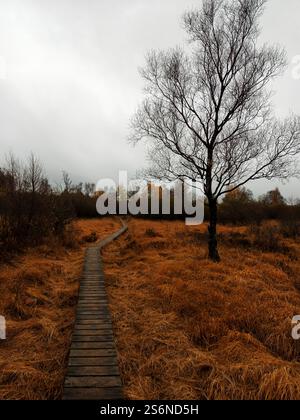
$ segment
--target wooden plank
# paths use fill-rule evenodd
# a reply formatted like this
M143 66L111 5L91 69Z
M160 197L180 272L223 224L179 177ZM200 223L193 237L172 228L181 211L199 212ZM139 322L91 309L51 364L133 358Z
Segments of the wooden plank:
M81 290L79 292L79 297L80 295L89 297L90 296L107 296L106 290L104 289L100 289L95 292L93 292L89 290L88 290L83 293L81 288Z
M108 310L108 306L107 301L93 302L85 301L81 301L78 303L78 307L96 307L96 309Z
M102 330L109 331L113 332L111 322L103 323L96 322L98 323L88 324L84 324L76 323L75 328L73 333L75 333L75 331L104 331Z
M106 325L100 325L94 324L96 325L76 325L76 326L73 333L75 335L79 335L83 334L88 335L95 335L93 334L89 334L89 332L95 332L98 334L112 334L112 328L110 324Z
M101 288L100 281L84 281L83 283L83 287L84 286L88 287L87 286L99 288L99 289Z
M83 306L84 307L80 307L77 309L77 313L81 313L90 312L97 314L101 314L109 316L110 315L109 310L109 309L108 305L101 308L95 308L91 307L91 308Z
M104 295L98 294L97 296L93 295L90 296L84 295L79 296L78 303L83 302L93 302L97 303L102 302L106 302L107 304L107 296L103 294Z
M83 281L82 281L81 285L84 285L88 283L98 285L96 286L103 287L104 283L104 279L100 278L99 276L95 277L93 277L90 275L86 274L84 277Z
M83 319L100 319L102 316L102 318L111 319L109 318L109 314L108 312L104 312L96 311L95 310L91 311L85 309L81 310L79 309L77 313L77 315L78 319L82 318ZM84 318L86 317L92 317L90 318Z
M76 326L81 326L86 327L84 326L102 325L106 325L112 327L111 320L106 318L104 319L98 319L98 320L93 319L89 320L81 320L77 319L76 324Z
M86 300L81 300L78 304L78 306L83 307L83 306L94 307L92 306L100 307L100 309L108 309L108 306L107 301L102 300L98 302Z
M74 376L72 377L67 377L65 382L65 386L67 387L74 388L81 387L81 388L85 387L92 388L117 387L121 387L121 381L119 376L111 376L79 377Z
M77 320L80 321L85 320L83 321L94 320L109 320L110 322L111 318L110 315L106 314L106 315L98 313L97 316L93 315L79 314L77 314Z
M106 321L111 322L111 319L109 314L107 313L105 314L97 312L90 313L82 312L78 312L77 315L77 320L79 321L84 320L89 321L87 320L102 321L108 320Z
M100 293L105 293L106 291L103 283L102 280L100 285L100 282L95 283L93 282L83 282L81 285L80 291L81 293L84 289L85 291L85 293L93 293L95 290Z
M101 247L115 239L127 229L122 221L123 228L100 243L87 249L82 274L77 306L76 319L69 356L67 375L64 388L64 399L117 399L122 398L122 390L117 361L117 357L109 308L100 253Z
M104 295L105 291L103 288L102 288L95 286L85 286L85 285L81 287L80 292L86 294L88 291L90 294L103 293Z
M101 341L105 342L105 341L109 342L113 341L113 335L109 336L110 335L86 336L81 336L73 335L72 340L74 342L101 342Z
M67 371L67 376L103 376L118 375L119 371L117 366L69 366L68 370Z
M90 284L91 286L95 286L101 288L103 288L104 282L104 280L103 279L99 279L95 280L88 278L86 278L82 281L81 286L85 286L86 284Z
M83 330L79 329L75 329L73 336L95 336L99 335L103 336L112 335L112 330L110 329L90 329L86 330L86 329Z
M92 290L91 288L85 289L88 290L92 294L88 295L84 288L80 291L80 293L79 297L101 297L99 298L103 297L107 298L107 295L102 291L98 289Z
M63 399L68 400L108 400L121 399L123 398L121 386L120 388L115 387L113 388L65 388Z
M69 357L88 357L86 358L93 357L108 357L112 356L116 357L117 354L115 349L71 349Z
M108 305L106 304L99 305L97 304L93 304L86 303L78 305L78 311L82 312L85 311L95 311L98 313L109 313L108 309L109 309Z
M100 282L100 280L103 280L104 276L100 275L101 269L99 266L94 272L95 273L89 272L84 272L84 281L89 280Z
M78 308L77 312L80 313L91 312L93 315L93 313L98 314L106 314L108 317L109 313L108 306L105 306L101 308L90 308L82 307Z
M92 318L90 319L99 319L99 317L104 316L109 317L109 313L107 312L102 312L95 310L89 310L91 311L84 309L79 309L77 313L77 315L80 319L80 317L91 316Z
M74 330L73 335L75 337L80 337L78 336L84 337L88 336L91 337L95 335L99 335L103 337L105 337L109 335L113 335L111 330L103 328L101 329L99 328L95 330L91 329L87 330Z
M102 300L98 302L85 300L86 301L81 301L78 303L78 307L83 308L81 307L86 307L90 308L92 307L96 307L96 309L104 310L108 310L109 306L107 302L107 299L106 301Z
M102 335L112 335L112 330L110 327L106 328L102 326L96 326L96 328L92 328L87 326L84 326L89 328L78 328L76 327L73 333L74 336L83 336Z
M92 285L96 285L98 287L103 287L104 283L104 279L99 278L95 279L93 279L89 277L85 276L84 280L82 281L81 286L83 286L88 283L90 283Z
M77 313L79 317L82 316L90 316L94 317L91 319L97 319L97 317L104 316L109 316L109 313L107 312L100 311L96 310L78 309Z
M117 361L116 357L87 357L82 358L76 357L70 357L69 360L69 366L108 366L112 365L113 366L117 366Z
M95 302L83 301L78 302L78 306L94 306L102 308L103 310L107 310L109 306L108 307L108 302L106 298L106 301L99 302Z
M81 298L78 303L78 305L99 305L102 307L108 307L107 301L108 300L101 297L99 297L99 300L95 300L95 298L93 297L89 299L87 298Z
M76 323L74 332L75 331L82 330L112 330L112 326L111 323L100 323L98 322L94 324L83 324Z
M102 292L100 291L104 292L104 290L102 289L100 289L96 287L85 287L85 286L81 288L81 293L85 293L87 290L92 293L93 293Z
M72 342L71 346L71 350L82 349L82 350L97 349L111 349L115 350L115 345L114 341L103 341L101 342Z
M101 273L102 269L100 266L92 270L84 270L83 274L84 278L85 279L90 278L94 280L103 279L104 277L105 276Z
M80 303L82 304L78 304L78 310L85 311L83 310L92 311L97 311L97 313L102 313L106 311L108 311L108 306L103 304L104 305L99 304L95 304L91 303L92 304L86 303Z

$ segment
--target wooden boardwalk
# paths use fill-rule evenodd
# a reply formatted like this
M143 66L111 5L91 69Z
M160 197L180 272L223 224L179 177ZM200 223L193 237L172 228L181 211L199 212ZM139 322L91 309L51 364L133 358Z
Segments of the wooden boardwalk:
M117 357L107 296L105 288L100 249L128 230L124 223L122 229L95 246L87 249L81 281L75 324L69 357L68 368L64 386L63 400L89 400L118 399L122 398L122 387L118 368Z

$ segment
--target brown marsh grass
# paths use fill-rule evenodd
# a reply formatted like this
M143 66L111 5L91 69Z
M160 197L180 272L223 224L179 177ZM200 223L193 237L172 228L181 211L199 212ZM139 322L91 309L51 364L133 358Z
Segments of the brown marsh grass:
M114 323L121 373L127 399L300 399L300 368L298 346L291 336L291 318L300 313L300 246L296 241L284 238L273 226L268 224L258 229L250 228L220 227L220 249L223 259L220 264L214 264L207 259L205 236L206 226L189 228L180 222L163 222L134 219L129 221L129 232L104 250L105 271Z
M7 321L7 341L0 340L0 400L7 399L60 399L64 380L67 358L74 321L80 275L86 243L83 238L96 231L99 239L103 238L119 228L119 221L109 218L90 220L80 220L74 225L75 230L70 230L64 239L63 244L54 240L46 245L28 251L25 255L17 257L11 264L1 265L0 270L0 314L5 316Z

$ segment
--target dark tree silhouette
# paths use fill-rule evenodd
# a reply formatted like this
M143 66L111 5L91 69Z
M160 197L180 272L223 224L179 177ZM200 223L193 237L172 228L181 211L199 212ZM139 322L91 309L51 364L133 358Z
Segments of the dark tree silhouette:
M218 198L222 195L241 187L252 180L277 178L286 179L296 174L295 157L300 151L300 118L292 115L281 122L274 117L268 85L285 67L285 52L279 48L265 45L259 46L257 41L260 33L259 22L266 0L204 0L202 9L184 14L184 24L191 41L187 53L178 48L165 52L150 52L145 68L141 71L146 83L146 97L133 119L131 140L135 142L145 139L150 143L150 157L153 163L150 175L166 179L184 177L202 179L209 208L209 257L216 262L220 260L217 244L217 220Z
M276 206L285 205L286 203L286 201L277 187L276 189L269 191L263 196L260 198L261 202L265 204L266 205Z
M63 171L62 176L63 174L63 184L64 192L66 193L70 193L72 189L73 185L72 181L69 174L67 172Z

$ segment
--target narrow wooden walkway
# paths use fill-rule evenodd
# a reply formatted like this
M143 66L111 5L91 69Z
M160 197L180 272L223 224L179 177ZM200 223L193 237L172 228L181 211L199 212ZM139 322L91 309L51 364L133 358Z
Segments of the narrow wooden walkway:
M123 223L123 228L95 246L87 249L82 276L77 309L75 326L72 338L67 374L64 386L63 400L86 400L118 399L122 398L122 387L118 368L117 357L107 296L104 283L104 277L100 252L103 247L118 237L128 229Z

